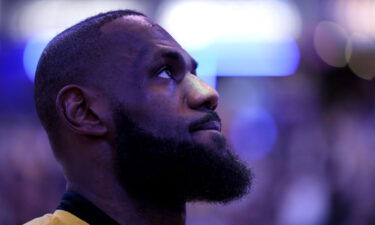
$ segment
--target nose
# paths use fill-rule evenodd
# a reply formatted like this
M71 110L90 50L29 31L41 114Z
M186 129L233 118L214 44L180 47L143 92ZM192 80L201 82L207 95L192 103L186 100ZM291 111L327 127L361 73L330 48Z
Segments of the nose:
M185 80L186 85L187 97L187 103L190 108L195 109L206 109L215 110L218 104L219 95L217 91L202 80L198 77L192 74L187 74L184 80Z

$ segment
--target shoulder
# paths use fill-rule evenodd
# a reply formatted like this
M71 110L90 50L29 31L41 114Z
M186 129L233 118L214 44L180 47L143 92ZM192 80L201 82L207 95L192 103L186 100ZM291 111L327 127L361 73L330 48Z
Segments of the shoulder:
M56 216L55 218L53 214L45 214L44 216L36 218L24 224L25 225L58 225L59 223L58 219Z
M57 210L52 214L45 214L44 216L36 218L24 224L25 225L89 225L89 224L79 218L68 212L63 210Z

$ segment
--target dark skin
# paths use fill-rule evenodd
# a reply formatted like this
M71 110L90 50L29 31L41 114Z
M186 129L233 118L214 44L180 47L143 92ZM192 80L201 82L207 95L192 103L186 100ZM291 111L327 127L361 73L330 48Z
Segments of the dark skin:
M87 87L76 85L69 85L60 90L57 97L56 104L59 116L63 122L61 128L61 141L54 146L57 157L63 166L68 183L68 190L74 191L81 194L110 216L121 224L144 225L178 225L185 224L185 202L176 203L175 210L160 207L152 202L146 202L136 199L128 193L116 176L113 166L114 139L117 135L112 115L111 100L108 96L117 100L139 126L157 136L193 141L204 145L215 146L212 135L222 135L220 131L220 124L214 122L199 130L193 132L189 130L188 126L191 122L200 118L209 110L214 110L218 102L218 95L216 91L205 83L195 75L196 63L192 58L167 32L147 18L140 16L128 16L119 18L102 26L101 31L108 43L108 48L111 53L100 65L100 71L106 71L105 79L101 79L95 87Z

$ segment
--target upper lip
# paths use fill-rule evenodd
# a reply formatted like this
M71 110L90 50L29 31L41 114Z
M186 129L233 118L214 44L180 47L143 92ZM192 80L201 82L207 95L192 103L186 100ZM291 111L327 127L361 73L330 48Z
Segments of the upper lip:
M209 112L203 117L192 123L189 128L190 128L191 133L192 132L200 130L214 130L221 131L221 122L220 118L216 112Z

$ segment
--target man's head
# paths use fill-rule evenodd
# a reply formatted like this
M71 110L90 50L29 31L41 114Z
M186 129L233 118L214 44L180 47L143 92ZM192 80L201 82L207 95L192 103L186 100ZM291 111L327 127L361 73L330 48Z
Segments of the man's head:
M212 201L226 201L242 196L250 185L250 172L230 151L222 134L220 120L215 111L218 100L218 93L197 77L196 72L197 63L166 31L142 14L132 11L115 11L89 18L58 35L46 48L39 62L35 84L35 95L38 114L47 131L55 152L65 168L72 173L80 168L73 164L81 155L87 155L99 164L109 161L119 181L127 191L135 197L160 203L173 203L177 201L207 200ZM73 160L66 160L67 154L75 155ZM76 145L82 147L69 152ZM104 146L110 146L109 151L104 150ZM91 148L97 150L87 151Z

